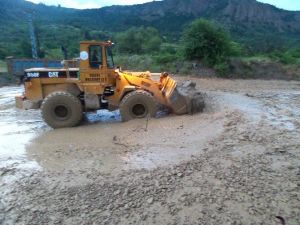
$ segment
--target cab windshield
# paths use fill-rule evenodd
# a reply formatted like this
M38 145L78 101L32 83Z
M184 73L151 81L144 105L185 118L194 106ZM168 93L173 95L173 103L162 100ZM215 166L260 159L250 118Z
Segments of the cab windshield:
M107 64L108 68L109 68L113 69L114 67L114 63L112 49L111 47L107 47L106 50L107 60Z

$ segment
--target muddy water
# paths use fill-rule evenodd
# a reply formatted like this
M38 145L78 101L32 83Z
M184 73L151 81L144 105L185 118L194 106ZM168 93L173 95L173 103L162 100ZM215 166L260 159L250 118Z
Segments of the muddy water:
M212 139L222 131L222 123L218 116L205 114L201 115L176 117L172 116L156 119L131 121L127 123L121 123L119 112L98 111L97 114L87 114L85 122L80 127L55 130L48 128L42 120L38 110L25 111L14 108L14 97L22 92L22 87L5 87L0 89L0 106L1 122L0 136L1 140L0 167L17 167L24 170L31 169L60 170L89 170L93 168L108 172L120 172L128 169L153 168L179 162L199 153L208 139ZM194 126L195 117L199 122Z
M279 94L275 94L275 101L270 95L265 96L261 96L265 105L265 109L268 113L265 115L267 119L272 125L286 129L292 131L292 130L296 130L300 120L300 91L286 91Z
M86 114L86 121L80 127L55 130L48 128L41 119L39 111L35 110L22 111L14 108L14 96L22 92L22 87L5 87L0 89L0 112L1 118L0 141L0 167L15 165L19 167L60 171L71 170L80 171L95 169L110 173L118 173L124 170L133 169L151 169L181 162L190 158L194 155L198 155L205 151L207 143L218 137L223 131L223 124L226 113L237 110L245 114L254 123L259 123L263 118L275 126L290 130L296 129L299 118L299 91L293 90L283 94L273 93L269 94L256 93L230 93L219 90L207 90L209 103L205 113L191 116L170 116L157 119L131 121L126 123L121 123L119 112L98 111L98 114ZM278 96L274 101L274 94Z
M250 120L249 122L257 123L264 119L267 122L275 127L277 127L291 131L297 128L296 124L300 117L300 91L284 91L279 94L256 94L249 94L247 93L243 95L234 93L214 92L210 93L215 97L215 102L218 102L219 106L223 105L225 110L238 110L245 114Z
M118 112L100 112L96 115L89 114L86 121L79 127L69 129L51 130L41 120L39 111L20 111L13 108L13 96L21 90L14 87L0 89L1 114L0 216L0 224L54 224L78 224L95 223L102 221L107 224L192 224L221 224L263 224L277 224L276 215L280 215L290 224L300 224L299 212L300 118L300 82L262 81L240 81L201 79L195 79L200 89L206 92L208 105L204 113L191 116L165 116L159 119L143 120L120 123Z
M107 172L120 172L127 169L139 169L144 168L149 169L176 163L190 158L192 154L199 154L207 140L212 139L222 131L222 124L218 118L207 120L208 115L197 115L199 122L195 127L193 118L189 116L160 118L161 119L152 119L147 122L146 120L138 120L125 123L115 122L106 122L90 124L86 124L76 128L55 130L47 132L34 139L31 144L27 146L27 153L29 158L38 162L43 168L51 170L86 170L95 169Z
M28 161L26 154L26 146L32 138L36 137L39 132L45 128L44 124L41 119L39 115L36 111L24 111L14 108L14 97L22 92L22 88L18 87L4 87L0 89L0 150L0 167L6 167L10 165L17 165L23 168L29 167L37 168L38 164L33 161Z

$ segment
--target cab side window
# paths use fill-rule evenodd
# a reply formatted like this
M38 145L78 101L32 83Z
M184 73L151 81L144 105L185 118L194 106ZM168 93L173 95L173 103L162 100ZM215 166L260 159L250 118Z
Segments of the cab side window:
M108 68L112 69L114 68L114 64L112 51L111 48L107 47L106 49L107 63Z
M93 46L90 46L89 49L89 53L90 57L89 58L90 67L93 68L99 68L100 65L102 65L102 55L101 46L96 46L97 45Z

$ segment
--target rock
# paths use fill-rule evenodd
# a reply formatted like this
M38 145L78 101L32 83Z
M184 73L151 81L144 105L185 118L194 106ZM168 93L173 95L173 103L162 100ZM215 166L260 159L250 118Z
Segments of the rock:
M183 173L179 173L181 172L177 173L178 178L179 177L183 177Z
M243 135L241 135L240 137L239 135L239 140L242 141L246 141L247 139L247 137Z
M147 199L147 203L150 204L152 204L154 202L154 198L152 197L151 197Z
M119 195L120 194L120 190L118 190L114 192L114 195Z
M286 153L287 151L284 149L279 149L278 152L282 153Z

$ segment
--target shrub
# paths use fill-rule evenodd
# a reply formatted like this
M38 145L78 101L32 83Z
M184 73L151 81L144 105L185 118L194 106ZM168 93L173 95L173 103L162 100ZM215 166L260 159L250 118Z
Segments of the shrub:
M217 63L214 67L214 69L215 69L218 76L223 77L227 77L228 74L230 69L229 70L229 66L228 63L223 62L218 64Z
M297 64L299 60L300 56L300 49L289 49L291 50L281 51L276 50L269 54L269 57L274 60L278 61L284 64Z
M20 56L26 58L31 58L32 56L32 52L31 45L29 41L24 40L22 41L21 42L19 46Z
M155 59L156 63L161 64L165 64L176 61L178 58L178 56L174 54L165 53L163 54L164 53L160 54L156 56L155 55Z
M296 58L290 53L292 52L285 52L281 55L280 56L279 61L284 64L295 64L296 62Z
M6 56L8 56L8 54L6 50L2 48L0 48L0 59L5 59Z
M138 28L134 27L126 31L118 34L116 35L116 39L118 51L122 53L139 54L155 52L159 51L162 40L160 36L158 31L155 29L150 27L146 28L142 27Z
M218 28L208 21L203 19L198 19L191 23L191 24L185 31L182 38L183 44L183 53L186 58L191 60L195 59L199 59L203 61L206 65L213 66L220 63L225 62L228 57L234 53L232 52L238 52L239 50L237 45L233 46L231 41L229 37L222 29Z

